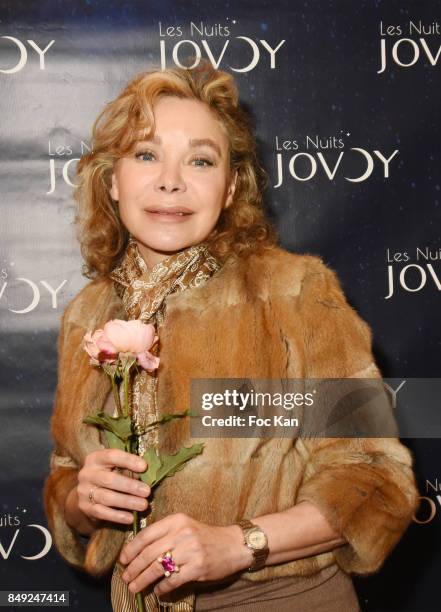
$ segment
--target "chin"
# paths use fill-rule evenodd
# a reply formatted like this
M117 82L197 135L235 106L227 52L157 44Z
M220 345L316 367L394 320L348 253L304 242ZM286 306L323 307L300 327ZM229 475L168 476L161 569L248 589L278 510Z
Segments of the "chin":
M199 240L175 240L155 240L147 241L141 240L139 241L148 248L157 252L166 253L173 253L182 250L202 241Z

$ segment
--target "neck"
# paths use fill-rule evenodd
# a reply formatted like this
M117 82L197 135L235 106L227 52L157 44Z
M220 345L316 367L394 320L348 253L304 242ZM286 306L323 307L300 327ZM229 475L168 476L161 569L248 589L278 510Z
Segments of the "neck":
M151 249L147 247L138 241L136 241L138 248L139 252L146 264L149 269L153 268L157 264L166 259L170 256L185 249L180 249L173 251L159 251Z

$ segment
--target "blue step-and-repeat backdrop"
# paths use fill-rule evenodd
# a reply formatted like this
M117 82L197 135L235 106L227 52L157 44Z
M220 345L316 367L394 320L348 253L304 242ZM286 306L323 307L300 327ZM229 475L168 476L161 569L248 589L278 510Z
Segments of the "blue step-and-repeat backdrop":
M441 203L441 2L437 0L237 0L184 1L160 0L1 0L0 5L0 87L1 180L0 305L1 314L0 487L0 590L69 590L71 607L81 610L111 611L108 578L97 581L70 568L57 554L48 531L42 504L42 489L52 445L49 426L57 374L56 343L62 309L87 281L81 274L81 257L74 237L72 192L78 158L90 149L90 130L95 117L133 75L145 70L181 66L189 57L204 58L235 75L243 102L254 116L262 161L271 178L266 197L268 212L279 228L281 244L289 250L318 254L337 272L349 301L373 329L375 358L384 376L408 383L417 378L433 382L440 377ZM411 526L378 574L354 580L364 612L424 612L440 610L439 578L441 574L441 442L428 426L425 434L402 439L414 452L421 504ZM432 422L441 421L439 395L429 404ZM417 401L413 407L415 423L423 417Z

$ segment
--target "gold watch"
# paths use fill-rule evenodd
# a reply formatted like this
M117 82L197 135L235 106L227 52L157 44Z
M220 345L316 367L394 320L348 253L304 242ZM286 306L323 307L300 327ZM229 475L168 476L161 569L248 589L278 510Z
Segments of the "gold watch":
M248 519L244 519L236 523L242 528L244 539L244 544L252 551L254 559L247 571L255 571L262 568L264 565L269 553L268 542L266 534L258 525L254 524Z

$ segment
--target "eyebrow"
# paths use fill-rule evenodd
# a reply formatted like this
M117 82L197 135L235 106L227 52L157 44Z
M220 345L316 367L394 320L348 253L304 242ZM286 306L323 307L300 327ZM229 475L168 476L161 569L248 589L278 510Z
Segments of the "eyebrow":
M211 139L207 138L202 138L204 139L191 139L189 142L190 146L193 147L201 146L205 145L210 147L214 149L221 158L223 156L222 155L220 147Z
M203 138L201 139L190 139L189 142L190 147L194 148L199 146L203 146L203 145L211 147L218 154L220 158L222 158L222 154L221 150L219 146L216 142L209 138ZM156 144L160 145L162 141L159 136L155 135L155 136L146 139L147 142L150 141Z

